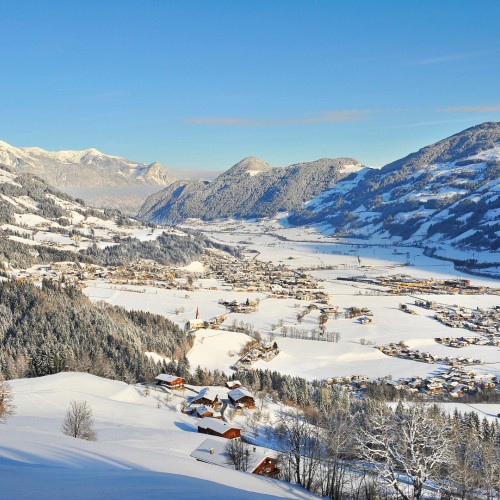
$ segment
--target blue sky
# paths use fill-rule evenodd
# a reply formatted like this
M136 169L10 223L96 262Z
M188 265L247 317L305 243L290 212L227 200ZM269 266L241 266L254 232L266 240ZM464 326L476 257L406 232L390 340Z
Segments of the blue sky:
M285 0L137 1L120 0L1 1L0 139L17 146L39 146L50 150L96 148L104 152L146 162L159 161L169 167L225 170L245 156L257 156L277 166L324 157L352 156L369 165L383 165L428 144L483 121L500 121L500 2L496 0L385 1Z

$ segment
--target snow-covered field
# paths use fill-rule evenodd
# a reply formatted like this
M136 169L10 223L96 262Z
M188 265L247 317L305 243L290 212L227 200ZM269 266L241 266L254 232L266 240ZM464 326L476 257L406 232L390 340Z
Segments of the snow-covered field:
M10 382L17 406L16 415L0 426L0 499L84 499L95 498L118 499L156 498L189 499L210 498L234 499L255 498L312 498L308 494L290 484L199 462L188 455L203 442L207 435L196 433L196 418L181 414L175 407L182 399L176 396L169 404L165 402L163 393L153 391L145 397L143 388L80 373L61 373L56 375L32 379L15 380ZM69 403L74 400L87 401L93 412L98 441L90 442L65 436L59 430Z

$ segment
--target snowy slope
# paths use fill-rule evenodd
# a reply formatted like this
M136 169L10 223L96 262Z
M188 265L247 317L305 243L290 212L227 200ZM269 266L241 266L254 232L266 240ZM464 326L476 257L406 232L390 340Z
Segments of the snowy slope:
M195 431L195 418L184 415L174 408L176 398L166 407L163 393L153 392L145 397L141 388L85 374L61 373L41 378L11 381L17 408L16 415L0 426L0 469L1 497L8 499L118 498L122 499L151 498L193 499L202 497L227 499L260 498L311 498L311 496L287 483L222 468L196 461L188 455L207 437ZM67 408L71 400L87 401L93 410L98 441L88 442L61 435L60 426Z
M497 252L500 247L500 123L488 123L469 129L437 143L379 170L365 169L339 182L330 190L322 193L308 202L302 210L291 215L287 222L298 225L307 224L321 225L330 234L423 245L433 249L442 256L449 247L463 252L462 259L476 258L472 251Z

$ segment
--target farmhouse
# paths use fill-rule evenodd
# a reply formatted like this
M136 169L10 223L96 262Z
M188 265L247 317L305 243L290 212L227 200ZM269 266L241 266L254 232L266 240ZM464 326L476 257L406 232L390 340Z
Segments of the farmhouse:
M255 400L253 396L246 388L242 387L238 387L228 393L228 396L233 405L235 406L239 405L252 409L255 407Z
M243 385L242 384L239 380L235 380L231 381L227 381L226 383L226 386L230 389L234 389L239 388Z
M184 379L180 377L174 375L164 374L160 374L155 378L157 385L163 385L172 389L179 390L184 389Z
M225 449L227 442L221 439L208 438L193 451L190 456L200 461L228 468L234 468L230 463L229 456ZM248 459L247 472L254 474L270 477L275 477L279 471L276 467L277 463L276 451L254 446L250 446L248 452Z
M201 405L196 408L196 416L200 418L208 418L206 417L212 418L221 419L222 417L220 412L216 411L211 407L209 406Z
M202 418L198 423L198 432L228 439L240 439L241 429L238 427L230 424L222 420L211 418Z
M220 404L220 400L217 393L211 388L205 387L190 401L190 405L203 405L212 407L216 407Z

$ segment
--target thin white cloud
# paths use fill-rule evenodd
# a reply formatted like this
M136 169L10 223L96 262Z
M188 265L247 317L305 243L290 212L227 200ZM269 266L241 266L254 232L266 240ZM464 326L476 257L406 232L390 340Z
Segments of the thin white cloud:
M457 61L460 61L468 59L476 59L480 56L487 55L495 51L495 47L488 47L487 49L483 49L479 50L464 52L449 54L434 55L429 57L420 59L412 62L411 65L420 66L430 65L434 65Z
M273 127L308 124L352 122L366 120L370 114L378 112L374 110L353 109L351 110L336 110L312 114L308 116L296 118L278 119L259 119L231 117L199 117L186 119L185 122L189 124L202 125L250 126L255 127Z
M461 112L484 113L491 113L500 112L500 105L482 105L478 106L455 106L443 108L439 108L435 111L447 113L450 112Z
M416 61L412 64L417 65L431 65L438 64L455 61L462 60L466 58L472 54L470 53L466 53L462 54L455 54L447 55L432 57Z

